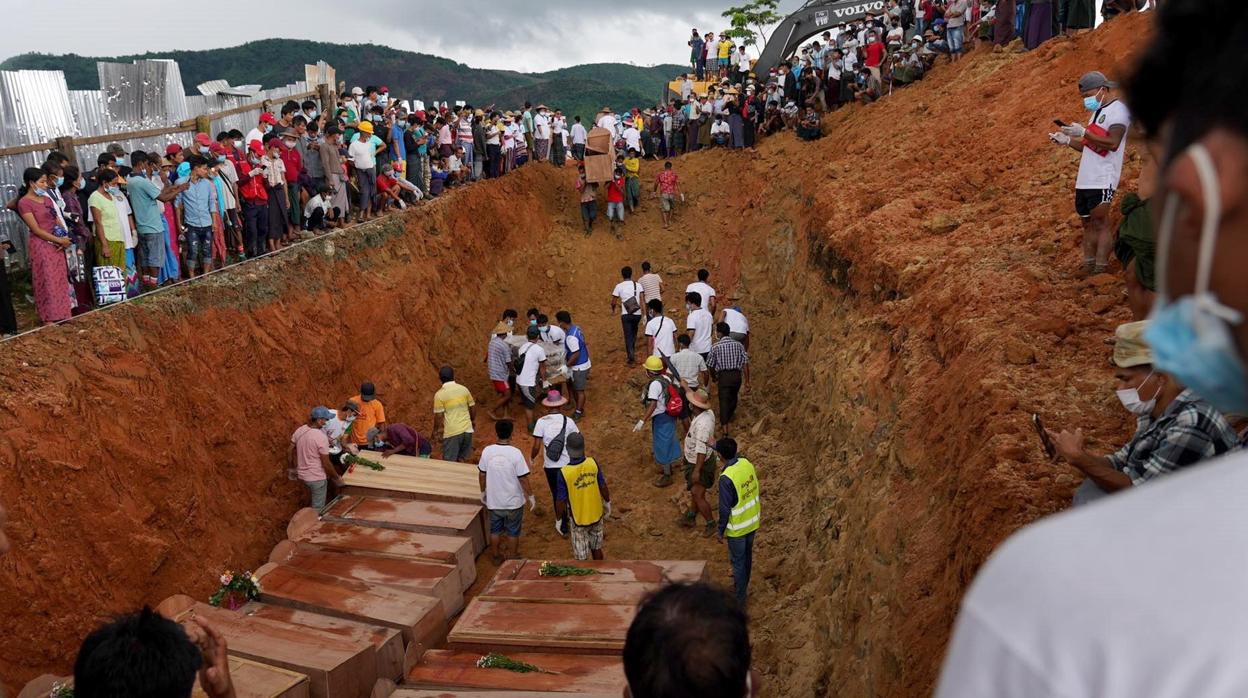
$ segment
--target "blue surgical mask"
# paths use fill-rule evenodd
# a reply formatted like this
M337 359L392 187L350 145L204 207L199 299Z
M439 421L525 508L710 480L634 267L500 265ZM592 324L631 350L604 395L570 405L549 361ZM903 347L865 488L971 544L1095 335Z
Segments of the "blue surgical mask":
M210 152L210 148L206 146L199 146L199 152L202 154L207 154Z
M64 185L64 181L65 181L63 176L58 176L56 179L56 187L59 188Z
M1217 172L1208 150L1201 143L1190 147L1186 154L1193 160L1200 184L1204 211L1194 294L1173 300L1168 297L1167 264L1179 203L1175 193L1168 197L1159 230L1157 254L1158 296L1144 337L1152 350L1156 369L1171 375L1223 413L1248 414L1248 373L1230 329L1245 322L1242 313L1221 303L1209 288L1222 204Z
M227 158L226 156L222 154L217 156L217 162L219 163L223 163L225 162Z
M48 192L46 188L38 187L34 187L34 192L37 196L44 197L48 197Z
M1094 112L1100 109L1102 105L1099 99L1095 97L1090 96L1083 99L1083 103L1086 109Z
M118 167L122 167L126 166L126 156L117 156L115 159L116 164Z
M317 110L312 110L307 113L307 117L309 120L313 120L317 118L318 114Z
M121 191L119 187L115 186L108 187L108 192L110 196L117 197L121 196Z
M272 125L268 124L267 123L264 127L263 132L266 134L272 131Z

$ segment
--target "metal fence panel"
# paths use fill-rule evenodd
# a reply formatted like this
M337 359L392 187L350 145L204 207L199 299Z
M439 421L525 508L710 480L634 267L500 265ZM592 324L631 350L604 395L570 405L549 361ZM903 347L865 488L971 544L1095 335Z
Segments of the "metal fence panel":
M172 60L137 60L130 64L99 62L97 66L101 89L69 91L62 71L0 71L0 148L45 143L63 136L86 137L174 126L194 116L215 113L271 99L278 109L288 96L310 90L308 81L298 81L282 87L261 91L252 97L214 94L187 96L177 62ZM43 165L47 150L0 156L0 195L5 203L16 196L24 169ZM0 207L0 240L12 240L19 251L6 261L9 266L24 266L27 230L16 214ZM145 138L116 140L128 153L137 150L162 152L169 143L190 144L190 133L178 133ZM212 120L211 133L236 129L246 133L258 123L260 108ZM111 144L75 145L75 157L84 171L94 168L98 156ZM334 80L334 68L321 61L315 66L305 66L305 77L315 77L313 85Z

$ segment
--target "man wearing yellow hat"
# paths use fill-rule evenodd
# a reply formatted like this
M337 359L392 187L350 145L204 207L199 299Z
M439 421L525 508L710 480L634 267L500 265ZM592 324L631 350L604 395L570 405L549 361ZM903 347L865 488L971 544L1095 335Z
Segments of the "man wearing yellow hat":
M1047 431L1058 456L1084 473L1086 478L1074 495L1074 505L1083 504L1228 452L1236 446L1236 435L1220 413L1169 375L1154 370L1152 353L1143 336L1148 320L1119 325L1111 363L1115 368L1117 395L1124 408L1137 417L1137 429L1129 443L1110 455L1095 455L1086 450L1082 430Z
M359 192L359 201L360 221L366 221L371 217L374 200L377 194L376 157L379 151L385 148L384 142L375 136L373 124L363 120L358 126L359 132L348 148L348 155L354 164Z
M668 373L663 358L651 355L643 364L648 375L648 379L643 397L643 403L646 407L644 416L636 424L633 431L640 432L650 421L652 433L652 449L655 460L663 475L654 483L656 487L666 487L672 485L672 465L682 458L682 449L676 437L676 417L668 413L669 408L673 408L673 387L678 384ZM674 399L684 400L678 397Z

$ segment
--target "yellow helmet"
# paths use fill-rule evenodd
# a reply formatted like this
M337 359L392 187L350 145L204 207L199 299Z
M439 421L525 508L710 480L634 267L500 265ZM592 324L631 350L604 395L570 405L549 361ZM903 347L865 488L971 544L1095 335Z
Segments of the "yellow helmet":
M660 357L652 355L645 360L644 367L647 371L658 372L662 371L664 368L664 363Z

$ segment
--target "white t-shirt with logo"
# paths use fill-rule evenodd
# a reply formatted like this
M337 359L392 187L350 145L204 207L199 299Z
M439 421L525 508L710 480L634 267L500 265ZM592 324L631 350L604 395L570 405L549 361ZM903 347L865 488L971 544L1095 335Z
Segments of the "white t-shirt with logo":
M565 447L558 460L551 461L546 454L546 448L562 431L565 435L565 445L567 435L578 433L579 429L573 420L560 414L544 415L536 421L533 433L534 437L542 440L543 444L542 448L544 468L560 468L570 463L570 458ZM563 432L565 418L566 420L566 432Z
M691 350L700 354L704 354L710 351L713 340L713 328L714 322L710 312L703 308L698 308L689 314L686 326L687 330L694 330L694 334L691 340Z
M715 289L705 282L698 281L688 285L686 289L686 293L699 293L701 297L701 307L710 309L710 300L716 296Z
M1117 189L1119 184L1127 142L1127 136L1125 132L1117 149L1101 156L1085 145L1082 150L1080 164L1075 188L1094 190ZM1116 100L1094 113L1088 123L1089 127L1094 124L1108 131L1115 125L1120 125L1129 130L1131 119L1130 112L1121 100Z
M486 474L485 503L486 508L492 510L510 510L524 507L525 497L519 478L530 474L530 469L522 452L512 445L493 444L483 448L478 465L479 471Z
M642 290L641 286L631 279L622 281L614 288L612 295L620 299L621 311L621 315L629 314L624 310L623 305L624 300L631 297L637 299L640 306L640 294ZM641 315L641 308L639 307L638 311L632 315Z
M517 385L527 387L535 387L537 383L538 370L539 364L547 359L546 351L539 345L530 341L518 351L524 357L523 367L516 379Z
M654 356L671 356L676 353L674 335L677 329L675 322L671 318L662 315L652 318L647 324L645 330L646 336L654 337Z

